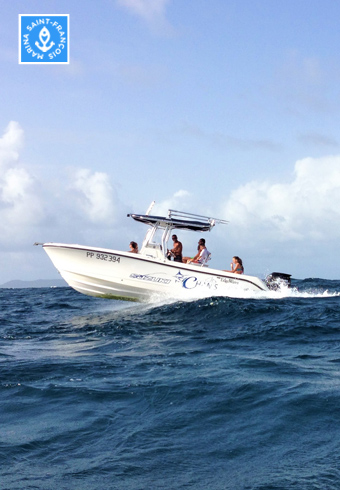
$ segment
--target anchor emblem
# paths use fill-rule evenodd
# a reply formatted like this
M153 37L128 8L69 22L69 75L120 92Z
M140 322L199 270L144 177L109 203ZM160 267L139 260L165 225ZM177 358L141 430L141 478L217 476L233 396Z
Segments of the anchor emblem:
M43 27L40 32L39 34L39 38L42 44L42 47L37 40L35 43L35 44L41 51L45 52L52 48L52 46L55 44L52 40L49 46L47 46L47 44L49 41L51 36L49 30L45 27Z

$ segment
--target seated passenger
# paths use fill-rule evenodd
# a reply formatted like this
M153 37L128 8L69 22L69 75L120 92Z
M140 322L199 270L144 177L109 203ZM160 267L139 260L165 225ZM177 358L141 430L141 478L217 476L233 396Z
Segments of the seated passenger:
M187 263L187 264L191 263L200 264L205 263L210 254L205 245L205 238L204 240L203 238L199 240L198 245L198 250L197 254L193 257L184 257L183 259L183 263Z
M172 256L174 259L174 261L181 262L182 262L182 243L179 241L178 240L177 235L172 235L173 244L173 248L170 250L168 250L167 257L170 261Z
M132 241L131 241L129 245L130 249L130 252L133 253L138 253L138 244L136 242Z
M238 256L234 256L232 259L231 268L231 270L223 270L226 272L231 272L237 274L242 274L244 273L244 269L242 261Z

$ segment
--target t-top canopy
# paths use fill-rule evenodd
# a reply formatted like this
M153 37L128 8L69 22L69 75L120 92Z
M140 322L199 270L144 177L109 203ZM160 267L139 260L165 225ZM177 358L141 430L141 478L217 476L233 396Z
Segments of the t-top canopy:
M145 215L135 214L129 214L126 216L131 217L137 221L153 226L157 226L163 228L168 228L185 229L193 231L210 231L216 223L228 223L226 221L188 213L173 210L169 210L169 216L167 217ZM172 216L178 216L175 218ZM199 218L197 219L191 219L193 218Z

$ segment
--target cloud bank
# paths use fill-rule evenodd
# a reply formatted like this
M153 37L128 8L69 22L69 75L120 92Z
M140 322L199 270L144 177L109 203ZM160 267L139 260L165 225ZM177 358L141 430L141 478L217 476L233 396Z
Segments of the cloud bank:
M292 181L285 184L253 181L246 184L233 191L223 207L224 213L233 223L233 228L237 228L237 233L252 235L252 240L283 242L291 241L298 242L311 240L319 242L339 239L340 229L338 225L340 218L340 156L329 156L321 158L306 158L296 162Z
M0 140L0 246L10 245L16 247L25 243L28 235L34 230L39 234L52 223L54 227L63 226L62 234L65 235L65 227L74 230L74 224L79 222L80 217L83 224L94 227L102 224L113 223L116 216L117 198L109 176L103 172L94 172L88 169L78 168L70 172L63 170L59 182L54 179L49 183L40 176L34 174L31 168L20 161L19 152L23 142L23 131L18 123L12 121L6 129L3 136Z
M19 161L19 151L22 146L23 140L23 131L18 123L11 121L6 129L3 136L0 140L0 245L6 249L11 248L16 248L22 241L29 227L35 226L42 219L42 205L38 194L37 183L34 177Z
M29 165L21 161L20 154L23 144L24 132L17 122L11 121L0 139L0 249L2 253L0 259L0 283L13 278L25 278L25 266L31 275L34 265L31 258L27 260L32 253L32 244L36 241L81 241L98 235L98 228L104 228L100 237L104 240L109 226L116 222L116 217L122 213L116 212L121 206L109 175L103 172L95 172L88 169L78 168L71 170L61 168L59 178L54 175L52 179L48 180ZM20 270L19 277L17 272L10 272L17 265ZM26 264L32 261L32 269ZM16 275L8 277L11 273Z

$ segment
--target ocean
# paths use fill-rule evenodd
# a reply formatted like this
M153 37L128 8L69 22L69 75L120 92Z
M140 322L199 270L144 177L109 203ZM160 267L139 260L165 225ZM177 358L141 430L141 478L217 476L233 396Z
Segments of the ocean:
M340 484L340 281L308 279L293 281L293 290L252 296L231 298L213 297L180 301L160 300L146 305L86 297L68 288L0 289L0 427L0 486L2 490L31 489L54 490L224 489L239 490L339 490Z

